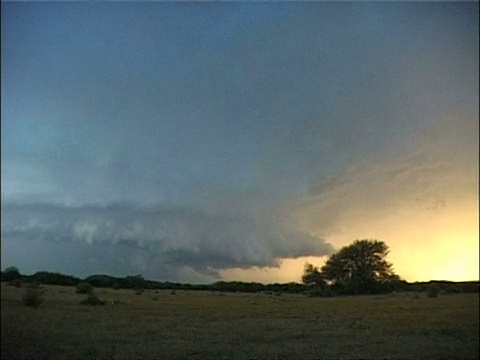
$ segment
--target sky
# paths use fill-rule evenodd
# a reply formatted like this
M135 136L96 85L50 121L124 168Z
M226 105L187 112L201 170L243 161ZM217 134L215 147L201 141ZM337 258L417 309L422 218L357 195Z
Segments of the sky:
M449 280L479 280L478 180L479 126L479 11L477 2L100 2L1 2L1 267L16 266L24 274L50 270L81 277L96 274L119 276L140 274L151 280L206 283L222 280L258 281L263 283L300 281L305 261L320 267L329 256L357 239L378 239L389 245L388 259L399 276L408 281Z

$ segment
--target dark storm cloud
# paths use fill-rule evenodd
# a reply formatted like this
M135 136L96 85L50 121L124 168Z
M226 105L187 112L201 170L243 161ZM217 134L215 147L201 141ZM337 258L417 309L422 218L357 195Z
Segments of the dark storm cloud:
M256 217L251 214L223 214L207 210L173 206L138 207L125 205L67 207L56 205L23 205L5 204L3 208L2 233L7 240L19 238L31 241L70 242L100 247L117 246L112 261L121 256L131 267L138 257L148 258L159 266L159 270L163 267L190 267L201 273L213 273L217 270L233 267L245 268L251 266L277 266L279 258L295 258L308 255L327 255L334 249L323 240L297 232L284 224L275 223L273 218L265 217Z

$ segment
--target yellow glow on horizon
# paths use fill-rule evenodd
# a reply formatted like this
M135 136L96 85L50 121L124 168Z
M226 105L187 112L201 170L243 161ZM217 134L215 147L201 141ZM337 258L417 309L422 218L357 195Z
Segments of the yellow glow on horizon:
M383 218L365 219L348 227L344 226L344 232L326 239L338 248L350 244L357 239L372 238L385 241L391 250L386 260L393 264L395 272L403 279L410 282L436 280L459 281L479 280L479 235L477 206L472 202L459 202L444 208L431 211L414 210L406 208ZM300 282L305 262L309 262L317 266L322 266L328 257L304 257L296 259L282 259L279 267L239 269L232 269L221 271L221 276L226 280L235 280L270 283L275 282ZM316 229L306 229L314 234Z
M267 283L276 283L301 282L301 278L303 271L304 264L307 262L315 264L323 264L325 257L302 257L295 259L287 258L281 259L280 267L266 267L262 268L258 267L253 267L245 269L237 268L222 270L220 273L221 277L226 280Z
M439 227L422 230L418 228L412 230L411 235L415 235L422 240L420 244L409 244L403 247L399 243L395 245L396 251L392 255L391 259L399 273L410 281L447 280L456 281L479 280L479 235L477 226L472 226L472 222L468 215L460 213L456 216L439 216L438 221L434 223Z

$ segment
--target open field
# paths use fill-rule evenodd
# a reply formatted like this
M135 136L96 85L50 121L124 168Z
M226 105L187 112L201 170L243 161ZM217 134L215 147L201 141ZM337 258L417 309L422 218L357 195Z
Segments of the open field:
M137 296L130 290L95 289L96 295L110 303L104 306L80 305L85 295L75 294L75 287L45 286L44 301L37 309L25 307L21 300L25 289L1 284L1 359L177 359L236 358L241 359L262 358L275 359L326 358L345 359L349 358L436 359L479 359L479 294L441 295L437 298L428 298L424 294L417 298L404 294L369 296L322 298L310 298L299 295L272 296L261 294L194 292L147 291ZM114 299L126 304L111 304Z

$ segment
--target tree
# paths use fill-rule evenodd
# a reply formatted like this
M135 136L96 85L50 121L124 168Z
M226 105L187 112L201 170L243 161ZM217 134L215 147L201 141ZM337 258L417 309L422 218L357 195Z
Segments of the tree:
M9 266L11 267L7 267L4 271L6 273L20 273L18 268L14 266Z
M11 267L8 267L2 272L1 281L13 281L21 278L21 275L17 267L13 266L9 266Z
M399 280L398 276L394 274L392 264L388 263L385 259L388 254L388 246L382 241L367 239L362 240L357 240L352 244L341 249L330 257L321 269L321 276L335 289L345 293L356 294L362 294L386 292L391 290L394 282Z
M305 285L310 286L317 286L322 287L326 284L319 269L315 266L307 262L304 267L304 271L302 277L302 281Z
M307 292L308 296L327 296L327 291L326 283L319 269L315 266L307 262L304 267L304 271L302 277L302 281L307 287Z

